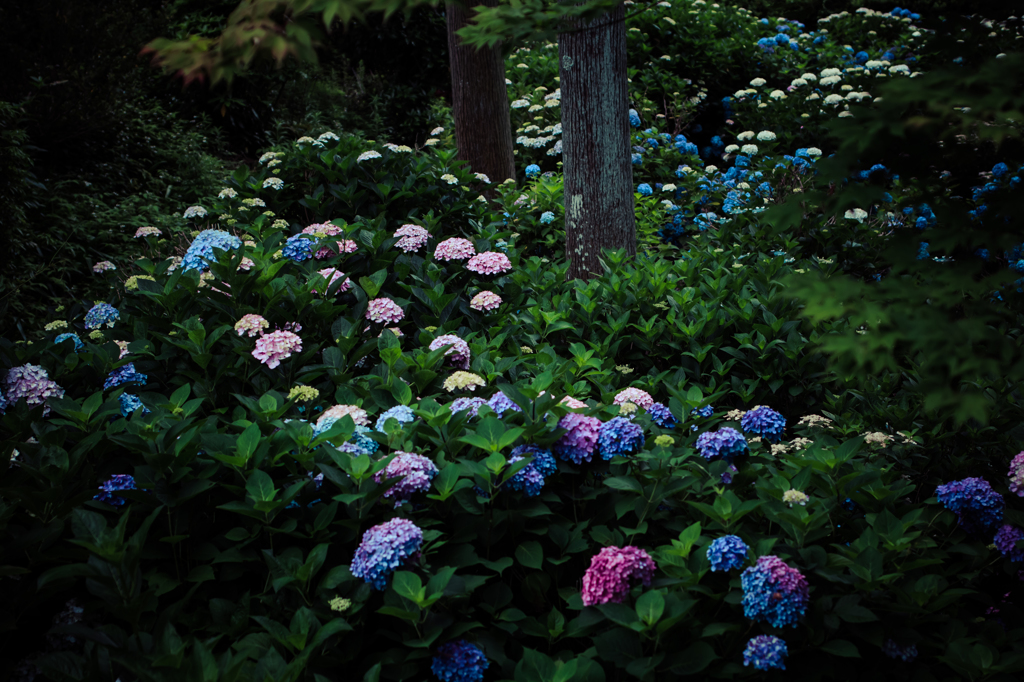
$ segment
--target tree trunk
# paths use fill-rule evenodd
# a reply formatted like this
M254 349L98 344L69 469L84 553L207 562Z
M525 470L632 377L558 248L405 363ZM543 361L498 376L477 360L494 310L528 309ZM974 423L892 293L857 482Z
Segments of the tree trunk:
M566 212L566 252L570 263L568 277L587 279L602 271L599 261L602 248L625 249L630 256L636 255L636 234L628 110L628 95L624 6L620 4L615 10L586 24L579 21L568 27L570 31L559 35L559 65L561 100L564 197Z
M490 48L476 49L462 45L456 31L467 25L468 11L449 2L446 6L446 14L452 85L452 104L458 153L457 158L468 162L473 172L486 174L491 182L484 194L489 199L494 199L496 186L508 178L515 178L515 166L509 105L500 43ZM498 0L480 0L479 4L493 7L498 4Z

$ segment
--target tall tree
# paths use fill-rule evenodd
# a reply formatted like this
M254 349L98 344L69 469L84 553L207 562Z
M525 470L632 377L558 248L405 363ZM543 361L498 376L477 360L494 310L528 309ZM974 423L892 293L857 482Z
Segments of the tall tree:
M468 162L473 171L485 174L493 184L515 177L513 142L501 44L489 47L467 47L456 32L468 24L468 10L460 4L448 3L446 9L450 69L452 84L452 105L458 154L457 158ZM484 5L493 7L498 4L497 0L483 0ZM492 188L484 193L492 200L494 192Z
M599 261L602 248L625 249L632 257L636 252L636 235L628 111L628 92L624 6L620 5L610 13L594 20L571 22L568 31L559 35L559 65L561 96L564 193L566 216L566 252L570 262L569 277L587 279L602 270Z

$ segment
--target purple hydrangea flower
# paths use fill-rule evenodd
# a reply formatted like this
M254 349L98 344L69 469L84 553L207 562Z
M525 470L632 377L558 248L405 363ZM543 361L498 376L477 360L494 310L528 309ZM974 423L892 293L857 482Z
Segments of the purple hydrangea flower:
M147 375L136 372L133 363L129 362L124 365L113 370L108 376L104 384L104 389L108 390L120 386L129 384L146 385L148 379Z
M1008 474L1010 491L1020 497L1024 497L1024 452L1019 452L1011 462Z
M562 417L558 424L559 428L568 430L553 446L554 453L560 458L578 465L585 461L590 462L598 439L598 434L602 424L600 419L576 413L570 413Z
M712 572L742 568L746 562L749 549L739 536L733 535L727 535L714 540L707 549L707 557L711 564Z
M440 472L431 460L426 457L412 453L400 451L395 451L395 456L384 469L375 474L374 480L379 483L389 478L403 477L394 486L384 493L383 497L394 499L396 507L410 500L413 494L417 492L424 492L429 491L431 480Z
M918 650L914 644L903 646L898 645L892 638L886 640L882 648L883 653L887 656L893 659L899 659L905 662L912 662L918 655Z
M771 635L759 635L749 640L743 654L744 666L752 665L759 670L779 669L786 670L784 659L788 654L788 649L784 640Z
M136 490L136 485L133 476L125 474L115 475L103 483L99 488L103 492L97 495L92 498L114 506L124 506L126 499L111 493L124 490Z
M85 328L90 330L99 328L104 325L109 327L113 327L115 321L119 319L119 311L114 307L106 303L99 303L92 307L87 313L84 320Z
M745 433L759 436L769 443L780 443L786 422L785 418L779 413L764 405L759 405L745 413L741 419L741 427Z
M615 417L600 426L598 434L598 444L601 456L605 460L610 460L615 456L624 456L635 453L638 449L642 447L645 441L642 428L630 420L623 417Z
M1020 549L1016 546L1019 541L1024 540L1024 531L1017 527L1005 523L995 534L994 543L997 549L1012 562L1024 562L1024 549Z
M668 429L674 429L677 423L669 408L663 404L659 403L653 403L647 410L648 415L650 416L653 422L661 428Z
M63 398L65 391L59 385L48 377L48 372L42 366L26 364L21 366L13 367L9 370L4 380L7 398L3 404L5 410L8 402L15 403L24 397L29 406L44 405L43 417L49 413L50 407L44 403L49 398Z
M557 465L550 451L536 445L520 445L513 449L508 463L512 464L528 456L532 457L532 461L508 480L507 484L511 490L517 491L522 490L528 498L539 494L547 477L557 471Z
M516 412L520 412L523 410L517 405L502 392L499 391L487 401L487 405L496 413L498 417L501 417L505 411L510 410Z
M478 397L464 397L455 400L449 404L449 409L453 414L464 410L470 410L470 414L473 418L477 416L479 407L488 403L485 399Z
M936 491L939 502L956 514L965 531L971 534L991 533L1002 521L1005 504L1001 495L993 490L988 482L982 478L972 477L939 486Z
M483 651L465 640L451 641L440 646L432 661L431 670L437 678L445 682L482 682L484 675L484 671L489 667L489 663Z
M742 601L745 616L756 621L764 620L774 627L795 626L799 617L804 615L809 601L809 588L805 577L796 569L790 567L775 555L761 556L755 566L747 568L741 575L741 584L744 594Z
M399 567L412 561L417 557L423 541L423 531L411 521L401 518L395 518L387 522L373 527L365 532L351 564L350 569L353 575L372 585L375 589L383 591L391 574Z
M622 548L614 547L605 547L592 558L590 566L583 577L582 596L583 605L588 606L612 602L621 603L629 593L631 580L640 580L644 586L649 586L653 578L656 565L649 555L642 549L632 546Z
M698 437L696 445L702 456L709 460L724 459L730 463L738 456L747 451L747 443L745 438L741 433L730 427L723 427L716 431L703 433Z

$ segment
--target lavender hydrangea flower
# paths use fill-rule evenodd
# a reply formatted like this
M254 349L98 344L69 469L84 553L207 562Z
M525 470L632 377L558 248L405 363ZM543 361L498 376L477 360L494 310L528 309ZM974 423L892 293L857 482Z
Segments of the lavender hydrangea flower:
M786 422L785 418L779 413L764 405L759 405L745 413L741 419L741 427L745 433L751 434L762 437L766 441L770 443L780 443Z
M642 549L632 546L622 548L614 547L604 547L593 559L583 578L582 595L583 604L588 606L613 602L622 603L629 592L631 580L640 580L644 586L649 586L653 578L656 565L649 555Z
M485 670L489 667L489 662L481 649L464 640L459 640L452 642L448 642L439 647L431 663L431 670L437 678L443 682L482 682Z
M598 445L601 456L604 460L610 460L616 456L623 456L635 453L644 443L644 437L642 428L625 417L615 417L601 425L598 434Z
M4 381L7 399L4 403L4 410L8 402L15 403L22 398L26 399L27 404L31 407L43 404L43 417L49 413L50 407L45 404L46 400L53 397L62 398L65 392L59 385L48 377L48 372L42 366L26 364L21 366L13 367L8 371Z
M809 587L805 577L797 570L789 566L777 556L770 555L759 557L755 566L747 568L741 575L741 584L744 594L742 601L745 616L756 621L766 621L774 627L795 626L798 619L805 614L809 599Z
M1016 455L1011 462L1008 474L1010 491L1020 497L1024 497L1024 450Z
M955 513L966 532L975 535L992 532L1002 521L1005 503L1001 495L993 490L988 482L982 478L972 477L939 486L936 491L939 502L945 507Z
M786 670L784 659L788 654L788 649L784 640L771 635L759 635L749 640L743 654L744 666L752 665L759 670L779 669Z
M1024 531L1018 527L1007 524L1005 524L995 533L994 544L999 551L1012 562L1024 562L1024 549L1021 549L1016 546L1019 541L1024 540Z
M85 328L89 330L97 329L104 325L108 327L113 327L116 320L119 320L119 311L114 307L106 303L100 303L93 306L87 313L84 320Z
M134 363L129 362L122 366L117 368L110 372L104 384L104 389L109 390L123 385L134 384L145 386L148 380L147 375L136 372L134 367Z
M450 403L448 407L453 414L465 410L470 410L470 414L473 418L477 416L479 407L488 403L485 399L478 397L467 397L463 398L459 398Z
M882 648L883 653L890 658L902 660L904 662L912 662L918 655L917 646L912 644L904 646L898 645L892 638L887 639Z
M375 474L374 479L378 484L389 478L402 477L395 485L383 494L384 498L394 499L396 507L410 500L414 492L428 492L432 479L440 472L431 460L426 457L412 453L401 451L396 451L395 456L384 469Z
M647 413L655 424L661 428L670 430L676 428L677 422L670 409L662 403L655 402L647 409Z
M498 391L487 401L487 405L495 412L498 417L503 416L504 412L510 410L514 412L520 412L523 410L517 405L502 392Z
M387 522L373 527L365 532L350 567L351 573L382 592L386 588L388 579L396 569L416 559L423 542L423 531L411 521L401 518L395 518Z
M557 471L557 465L550 451L539 446L530 444L531 445L520 445L513 449L508 461L510 465L528 456L532 457L532 461L508 480L506 485L512 490L517 491L522 490L528 498L539 494L547 477Z
M240 239L224 231L218 230L204 230L197 236L189 247L182 259L182 266L185 271L196 269L202 271L208 268L208 261L215 261L215 253L214 249L227 250L239 248L242 244Z
M560 458L578 465L585 461L591 462L602 421L595 417L590 417L576 413L570 413L562 417L558 424L559 428L568 430L553 446L554 453Z
M389 419L394 419L398 421L400 428L402 424L411 423L416 419L412 409L404 405L399 405L388 409L380 415L376 423L375 429L380 432L385 432L385 425Z
M711 460L724 459L730 463L737 457L747 452L747 443L745 437L733 428L723 427L716 431L703 433L698 438L696 444L697 448L705 459Z
M708 547L706 555L710 562L712 572L727 571L743 567L746 562L749 549L739 536L733 535L727 535L716 539Z
M125 474L114 475L114 476L103 483L99 488L102 492L94 497L93 499L115 506L123 506L127 499L111 494L117 491L137 489L133 476Z

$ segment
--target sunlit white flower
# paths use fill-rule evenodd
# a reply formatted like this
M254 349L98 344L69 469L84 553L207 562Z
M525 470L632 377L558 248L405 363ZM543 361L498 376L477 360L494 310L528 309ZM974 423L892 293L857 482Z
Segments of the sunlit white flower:
M374 150L369 150L360 154L357 158L357 162L361 162L365 160L373 159L377 158L381 158L381 154Z
M263 182L262 187L265 188L270 188L276 190L280 190L284 187L284 183L282 179L274 177L275 178L268 178Z
M764 79L759 77L750 81L750 85L754 87L760 87L766 84L767 81Z
M756 137L757 141L764 142L772 141L776 140L776 136L774 132L765 130L759 132Z
M753 144L746 144L741 147L741 152L746 155L755 155L758 153L758 149L757 145Z

